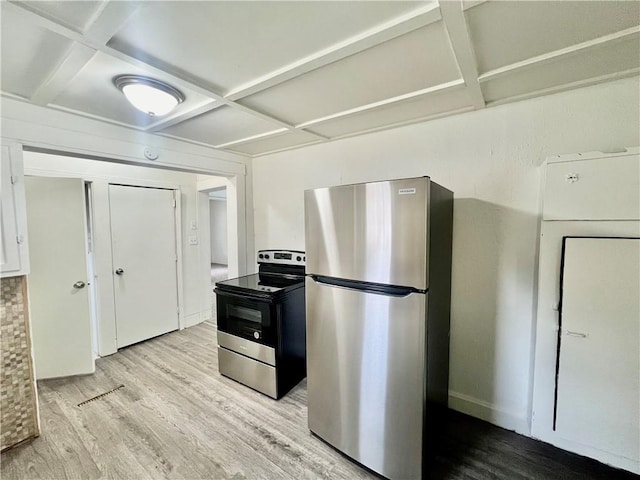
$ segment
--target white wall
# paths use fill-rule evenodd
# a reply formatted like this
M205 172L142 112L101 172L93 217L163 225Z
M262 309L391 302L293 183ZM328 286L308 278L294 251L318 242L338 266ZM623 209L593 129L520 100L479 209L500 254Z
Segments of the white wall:
M451 336L450 405L456 409L529 435L539 215L540 166L547 155L611 149L640 144L640 87L637 77L442 119L257 158L253 163L255 248L304 248L303 191L308 188L385 179L427 175L455 192Z
M184 326L189 326L210 318L209 276L199 275L207 261L209 244L201 242L196 246L188 244L188 236L199 233L191 229L191 223L199 218L198 205L197 182L200 177L196 174L149 168L72 157L24 151L25 175L48 176L60 176L80 178L92 182L94 216L95 266L98 315L98 351L103 355L115 351L115 313L113 309L113 287L111 279L112 266L111 261L111 241L108 218L109 213L108 184L116 182L132 185L154 186L178 189L180 193L182 250L182 297L181 314Z
M209 203L211 239L211 262L225 265L228 263L227 250L227 203L225 199L211 199Z

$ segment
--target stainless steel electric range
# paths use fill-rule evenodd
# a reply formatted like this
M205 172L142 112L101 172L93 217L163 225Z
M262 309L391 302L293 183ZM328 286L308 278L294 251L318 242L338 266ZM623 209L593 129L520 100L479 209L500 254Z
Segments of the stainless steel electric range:
M220 373L271 397L279 399L306 376L305 275L305 253L301 251L281 250L260 250L257 256L259 273L218 282L215 289L217 306L218 342L218 356Z

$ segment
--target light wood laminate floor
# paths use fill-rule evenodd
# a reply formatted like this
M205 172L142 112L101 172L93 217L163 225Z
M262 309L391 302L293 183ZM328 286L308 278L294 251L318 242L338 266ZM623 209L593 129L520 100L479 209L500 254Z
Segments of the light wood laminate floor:
M30 443L2 454L2 479L124 478L231 479L319 478L366 478L370 475L312 436L306 427L305 385L301 384L282 400L275 401L218 374L215 329L211 324L205 323L185 330L168 334L121 350L116 354L98 360L95 375L38 382L43 435ZM80 407L77 403L116 387L123 383L125 388Z
M3 453L1 459L1 479L161 479L372 479L378 477L360 467L312 435L307 428L306 385L304 381L278 402L219 375L217 368L216 333L213 324L206 323L168 334L121 350L116 354L97 360L95 375L39 382L42 437ZM431 479L603 479L632 477L590 460L557 449L460 414L453 414L432 468ZM121 385L125 387L79 408L78 403Z

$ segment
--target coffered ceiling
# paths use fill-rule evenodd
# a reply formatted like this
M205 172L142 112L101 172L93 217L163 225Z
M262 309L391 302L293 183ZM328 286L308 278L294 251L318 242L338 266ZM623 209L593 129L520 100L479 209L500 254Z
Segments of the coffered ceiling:
M400 1L290 1L1 1L1 87L3 95L156 134L253 156L453 114L640 74L640 1L458 1L432 2ZM151 117L135 110L112 84L114 75L141 74L168 82L182 91L187 99L165 117Z

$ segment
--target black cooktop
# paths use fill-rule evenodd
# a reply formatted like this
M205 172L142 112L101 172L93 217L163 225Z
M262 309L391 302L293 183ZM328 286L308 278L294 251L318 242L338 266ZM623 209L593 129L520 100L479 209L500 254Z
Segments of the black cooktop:
M223 281L217 282L215 286L223 290L229 290L254 291L274 294L283 291L287 291L304 286L304 276L281 275L271 274L257 273Z
M305 276L304 259L304 252L288 250L259 250L258 255L259 272L258 273L222 281L216 283L216 290L225 291L242 295L258 295L264 297L274 297L295 289L304 287Z

